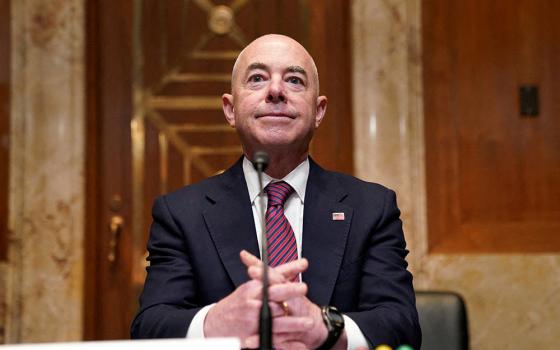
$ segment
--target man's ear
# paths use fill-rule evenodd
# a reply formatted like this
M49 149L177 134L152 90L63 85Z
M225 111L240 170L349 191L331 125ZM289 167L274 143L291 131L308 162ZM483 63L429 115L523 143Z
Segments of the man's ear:
M315 128L318 128L322 121L325 115L327 106L327 97L325 96L318 96L317 98L317 102L315 120Z
M235 117L234 113L233 96L230 94L223 94L222 97L222 104L223 110L226 120L231 127L235 129Z

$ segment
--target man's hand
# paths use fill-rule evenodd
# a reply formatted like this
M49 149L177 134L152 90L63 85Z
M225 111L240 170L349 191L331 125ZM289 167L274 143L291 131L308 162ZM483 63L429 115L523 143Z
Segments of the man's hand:
M232 336L240 338L243 347L253 347L251 342L247 343L246 340L256 336L258 345L258 323L261 304L262 285L261 280L253 279L241 285L232 293L220 301L209 310L204 322L204 333L206 337L221 337ZM286 265L281 270L284 274L277 274L274 281L278 285L268 291L270 295L274 294L275 298L270 300L286 300L300 297L305 295L307 291L306 285L299 283L286 283L285 277L294 278L307 268L307 262L294 262ZM250 260L253 265L261 261L247 252L241 252L241 259L244 263L253 258L257 260ZM272 309L273 316L283 314L283 309L276 303L270 303L275 305ZM304 318L292 321L301 329L309 325Z
M256 280L251 280L239 286L236 290L212 307L208 312L204 321L204 333L205 337L223 337L232 336L239 337L242 341L249 336L255 334L258 330L259 311L261 306L261 301L260 297L262 286L260 282Z
M286 349L316 349L326 340L328 332L323 321L320 308L308 299L305 294L290 298L283 291L287 288L293 288L293 285L304 285L307 292L307 286L303 283L289 282L308 268L308 263L305 258L269 269L269 280L271 285L269 291L269 297L271 301L271 308L273 316L273 343L275 348ZM247 252L241 252L242 262L248 267L249 276L255 281L260 281L262 277L262 264L260 260ZM245 339L248 347L258 347L258 334ZM344 332L334 348L345 349L347 340ZM287 302L289 314L285 316L283 307L279 306L284 302Z

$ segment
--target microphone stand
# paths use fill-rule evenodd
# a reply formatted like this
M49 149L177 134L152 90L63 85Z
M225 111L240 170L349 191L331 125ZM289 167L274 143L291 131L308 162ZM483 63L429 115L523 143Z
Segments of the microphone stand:
M268 247L265 218L265 207L262 198L259 198L259 202L261 215L261 255L263 267L262 276L262 303L259 320L259 350L272 350L272 318L269 303L269 281L268 270L269 266L268 257ZM260 193L264 192L263 191L262 174L266 169L268 165L268 155L262 151L258 151L254 153L253 164L258 173L258 178Z

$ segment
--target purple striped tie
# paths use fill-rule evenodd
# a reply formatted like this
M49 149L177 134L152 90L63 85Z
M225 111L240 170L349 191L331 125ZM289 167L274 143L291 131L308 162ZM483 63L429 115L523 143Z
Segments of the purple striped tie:
M268 204L265 218L268 243L269 265L273 267L298 259L296 240L294 233L290 224L284 214L284 204L286 200L294 191L290 185L282 181L282 182L271 183L265 187L265 191L268 197Z

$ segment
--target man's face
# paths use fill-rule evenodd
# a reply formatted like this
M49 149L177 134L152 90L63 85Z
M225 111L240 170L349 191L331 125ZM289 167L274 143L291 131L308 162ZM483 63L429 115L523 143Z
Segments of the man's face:
M258 39L246 48L239 58L234 69L232 85L232 95L227 94L223 96L224 111L228 123L237 129L246 153L250 155L257 150L273 151L280 150L306 153L314 130L321 123L326 107L326 98L318 95L318 81L311 57L298 43L286 37L273 35Z

